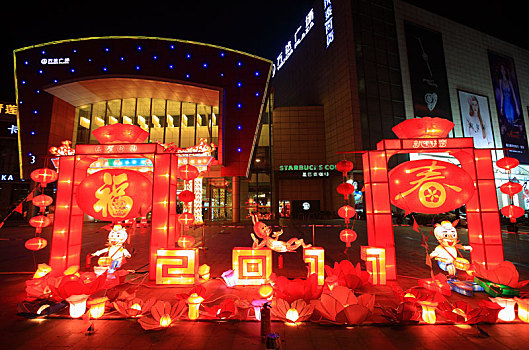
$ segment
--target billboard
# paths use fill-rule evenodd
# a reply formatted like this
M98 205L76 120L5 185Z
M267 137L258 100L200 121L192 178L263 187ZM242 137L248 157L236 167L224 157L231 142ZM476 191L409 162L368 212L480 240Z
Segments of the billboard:
M452 120L452 116L451 109L442 38L441 33L413 24L409 22L405 22L405 32L408 60L409 71L412 94L414 113L415 117L422 117L426 116L435 117L439 117Z
M520 99L519 91L514 64L514 60L510 57L505 56L501 54L490 51L488 53L489 63L499 125L502 142L502 146L509 149L508 155L519 160L521 164L529 164L529 157L526 131Z
M485 96L469 92L458 90L458 95L462 127L464 136L473 138L475 148L494 148L494 143L490 110L488 98Z

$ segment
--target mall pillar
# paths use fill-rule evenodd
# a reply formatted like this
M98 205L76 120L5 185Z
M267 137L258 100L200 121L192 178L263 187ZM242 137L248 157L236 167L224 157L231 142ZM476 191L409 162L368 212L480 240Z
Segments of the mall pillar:
M236 223L240 221L240 180L238 176L233 176L232 179L232 222Z

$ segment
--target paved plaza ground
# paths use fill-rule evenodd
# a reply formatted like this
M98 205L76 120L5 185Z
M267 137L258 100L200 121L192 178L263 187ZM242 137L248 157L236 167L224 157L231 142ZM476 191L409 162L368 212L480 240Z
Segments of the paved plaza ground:
M95 333L88 336L84 334L89 325L86 321L69 319L60 315L50 319L29 320L16 315L16 306L25 298L24 283L35 269L35 263L49 262L49 247L34 254L24 248L24 241L32 235L32 227L11 225L0 229L0 291L3 303L0 312L0 332L3 348L10 349L85 349L89 348L106 349L126 348L131 349L265 349L260 337L260 324L255 321L177 321L176 326L157 332L145 332L135 320L111 317L94 321ZM490 347L497 349L525 349L529 340L529 325L519 322L475 326L435 325L396 326L388 324L376 311L365 325L354 327L332 326L306 322L292 327L281 322L272 322L272 331L279 333L283 349L292 349L413 348L429 349L462 348L468 349ZM231 248L251 246L251 226L249 222L238 224L218 224L204 227L205 249L200 251L200 263L211 265L212 280L203 285L213 296L228 292L243 298L255 292L255 287L237 287L228 290L218 277L223 272L231 268ZM326 248L326 265L348 258L354 263L360 262L360 245L368 245L365 221L357 221L355 228L359 237L347 251L338 237L340 221L309 222L284 220L272 223L278 230L280 225L285 233L280 238L286 240L294 236L312 244L314 228L315 245ZM425 264L424 248L420 246L421 236L408 226L395 226L398 284L403 290L417 285L417 279L430 277L430 270ZM134 252L124 268L136 271L127 277L136 284L138 296L144 298L152 296L168 301L174 301L176 294L186 292L191 288L157 286L145 278L147 269L150 228L138 228L132 237L131 245ZM529 279L529 238L522 227L521 234L503 234L505 259L513 262L519 270L521 280ZM84 226L81 264L84 265L84 257L104 246L107 233L102 227L106 223L91 223ZM306 278L306 269L301 252L284 254L284 268L277 269L278 256L274 252L274 273L292 278ZM376 305L395 306L397 302L390 287L370 287L368 292L376 294ZM473 299L453 293L449 301L462 300L472 304L489 297L484 293L477 293ZM202 245L202 227L187 231L197 239L197 247ZM463 243L468 242L465 230L459 229L460 238ZM43 235L51 243L50 230L45 230ZM430 250L435 247L433 236L430 240ZM427 234L431 228L421 227Z

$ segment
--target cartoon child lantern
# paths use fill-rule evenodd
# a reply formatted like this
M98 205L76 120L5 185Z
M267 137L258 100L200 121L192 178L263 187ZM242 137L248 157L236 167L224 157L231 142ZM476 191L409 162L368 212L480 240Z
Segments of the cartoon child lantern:
M113 273L116 269L120 268L125 261L125 258L129 258L132 256L127 249L123 247L123 246L127 239L128 235L124 227L120 225L114 225L108 236L108 240L107 247L92 253L92 256L99 256L105 253L108 253L108 258L103 260L107 260L110 266L107 273ZM99 259L102 260L103 258Z
M283 234L283 230L272 232L272 227L271 227L260 221L255 213L251 213L254 234L253 232L251 235L253 242L252 249L260 249L266 246L272 250L282 253L285 252L292 252L301 246L305 248L311 247L311 244L305 244L304 239L292 238L286 242L278 240L279 236ZM257 237L263 240L260 243Z
M458 219L453 223L447 221L443 221L439 224L435 224L434 234L439 243L439 244L430 255L431 258L435 258L438 262L439 267L443 270L448 272L450 276L456 276L456 269L463 270L468 270L470 263L466 259L457 256L458 254L458 249L472 251L472 247L459 244L457 232L455 228L458 222Z

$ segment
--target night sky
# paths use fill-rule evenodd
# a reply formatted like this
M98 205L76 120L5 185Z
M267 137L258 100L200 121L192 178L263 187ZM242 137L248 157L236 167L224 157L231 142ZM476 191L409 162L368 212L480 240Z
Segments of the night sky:
M0 100L15 101L12 50L26 46L58 40L97 36L124 35L136 35L171 38L209 43L243 51L273 60L282 48L286 39L293 33L313 4L314 0L222 1L145 1L141 2L105 1L41 1L37 3L15 0L8 5L1 5L0 30L2 40L0 59L3 67L0 74ZM482 1L446 0L442 1L408 0L416 5L523 47L529 49L525 13L514 6L494 6ZM501 1L505 5L515 1Z

